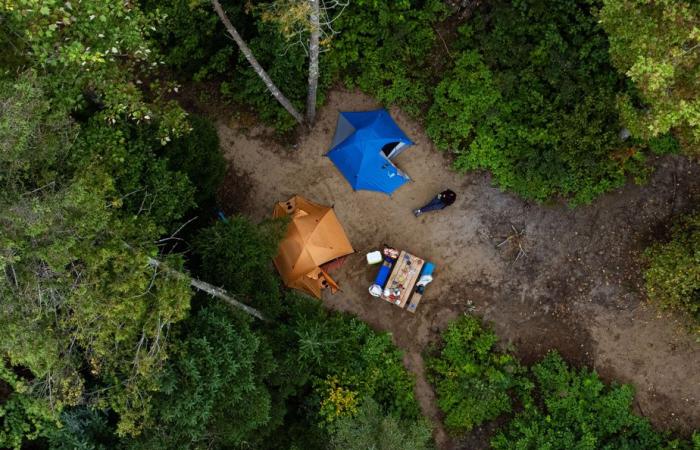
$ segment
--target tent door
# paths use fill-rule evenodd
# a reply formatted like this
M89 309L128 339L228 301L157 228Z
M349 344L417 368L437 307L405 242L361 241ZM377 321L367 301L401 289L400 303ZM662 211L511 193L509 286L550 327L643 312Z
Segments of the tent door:
M382 148L382 152L387 158L392 159L404 150L408 146L402 142L390 142L392 143L385 144Z

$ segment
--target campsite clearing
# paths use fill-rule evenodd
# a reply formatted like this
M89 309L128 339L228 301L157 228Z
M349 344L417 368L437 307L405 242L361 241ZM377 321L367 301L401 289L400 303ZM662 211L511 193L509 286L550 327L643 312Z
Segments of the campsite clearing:
M633 383L637 388L636 407L658 426L685 431L700 427L700 346L675 318L646 304L641 293L640 253L647 243L665 234L661 227L671 216L686 211L692 199L700 199L700 169L681 157L668 156L654 161L656 169L645 186L630 184L586 206L571 208L563 204L541 205L519 199L492 186L488 175L476 173L459 174L450 169L450 161L432 147L421 127L397 109L390 113L416 146L397 157L397 164L413 178L390 198L378 192L354 191L329 159L322 157L331 143L339 111L366 110L378 107L375 101L359 92L332 91L319 114L316 126L292 148L273 143L264 127L243 128L239 122L219 119L219 135L230 169L219 199L226 212L243 212L258 220L268 218L271 204L299 193L318 203L332 205L356 252L333 275L343 290L334 296L327 292L323 303L331 308L353 312L376 328L392 332L394 341L405 351L405 364L417 374L416 392L426 415L435 418L438 414L432 391L423 374L422 353L453 317L470 310L490 321L504 341L515 345L518 355L529 364L554 347L575 364L589 364L606 379ZM376 273L367 266L364 254L384 242L397 243L436 264L435 278L415 315L369 296L367 289ZM448 186L458 193L457 203L444 211L415 218L411 211ZM441 448L462 448L438 428L435 434ZM516 229L520 236L499 246ZM521 248L527 254L515 260ZM478 443L470 442L467 448L478 448Z

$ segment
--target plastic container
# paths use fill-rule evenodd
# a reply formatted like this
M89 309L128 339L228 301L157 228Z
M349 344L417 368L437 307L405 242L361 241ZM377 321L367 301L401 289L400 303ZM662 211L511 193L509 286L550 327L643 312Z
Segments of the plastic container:
M380 251L372 251L374 252L367 253L366 257L367 259L367 263L371 265L380 263L383 259L382 255Z

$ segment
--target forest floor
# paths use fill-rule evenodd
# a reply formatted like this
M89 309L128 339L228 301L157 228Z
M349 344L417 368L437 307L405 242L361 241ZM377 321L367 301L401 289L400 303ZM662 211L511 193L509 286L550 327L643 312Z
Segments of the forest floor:
M663 237L670 217L683 212L700 199L700 168L681 157L665 157L654 160L655 171L644 186L630 184L599 199L591 205L573 208L561 203L539 206L493 187L486 173L454 173L446 156L433 148L422 127L395 108L390 113L416 145L397 157L396 164L414 179L390 197L374 192L354 191L324 154L331 141L339 110L367 110L380 106L365 94L337 89L330 93L312 131L299 135L297 144L284 146L269 137L271 131L217 111L218 128L223 149L230 166L220 199L227 212L241 212L259 221L270 216L274 203L298 194L334 207L356 251L343 266L332 273L343 289L335 295L326 294L323 301L329 308L354 313L378 330L391 332L395 343L405 352L405 365L417 375L416 395L426 416L436 421L435 437L441 449L480 448L488 443L488 429L478 430L461 440L450 438L439 424L435 395L424 375L423 352L454 317L470 311L490 321L505 344L512 344L523 362L533 363L553 348L576 366L591 366L607 381L631 382L637 389L635 408L659 427L685 433L700 426L700 345L680 320L649 305L642 294L641 253L649 242ZM436 275L415 315L369 295L368 290L378 268L366 265L364 253L381 248L386 243L411 252L437 264ZM445 210L415 218L410 212L447 187L457 192L457 203ZM522 238L497 246L516 231L523 232ZM520 245L526 253L515 262Z

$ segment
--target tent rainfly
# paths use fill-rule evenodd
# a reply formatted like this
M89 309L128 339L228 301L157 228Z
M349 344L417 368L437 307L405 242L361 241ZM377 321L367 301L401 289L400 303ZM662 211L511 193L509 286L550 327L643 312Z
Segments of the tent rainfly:
M395 166L391 160L413 143L398 126L384 108L372 111L360 112L340 112L335 134L330 151L325 155L330 158L351 185L354 190L368 190L377 191L390 195L399 187L409 181L409 177Z
M295 196L285 202L280 202L275 205L273 213L274 218L289 216L291 220L286 235L280 244L278 255L274 258L274 263L286 286L308 293L320 299L322 289L330 286L333 294L339 289L338 285L320 266L330 261L354 252L346 235L332 208L314 203L300 196Z

